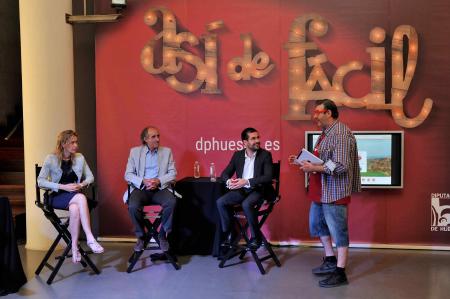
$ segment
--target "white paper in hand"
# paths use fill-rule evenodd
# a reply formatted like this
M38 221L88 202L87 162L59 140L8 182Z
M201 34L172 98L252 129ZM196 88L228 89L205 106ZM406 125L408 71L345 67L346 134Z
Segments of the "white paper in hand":
M299 164L304 161L308 161L314 164L322 164L324 163L323 160L322 160L307 150L306 149L302 149L301 151L294 162L294 163Z

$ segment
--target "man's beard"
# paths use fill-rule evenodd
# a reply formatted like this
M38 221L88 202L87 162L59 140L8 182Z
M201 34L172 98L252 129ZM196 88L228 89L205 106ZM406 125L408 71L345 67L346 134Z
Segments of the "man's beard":
M260 148L260 144L255 144L250 148L254 151L255 151L259 149Z

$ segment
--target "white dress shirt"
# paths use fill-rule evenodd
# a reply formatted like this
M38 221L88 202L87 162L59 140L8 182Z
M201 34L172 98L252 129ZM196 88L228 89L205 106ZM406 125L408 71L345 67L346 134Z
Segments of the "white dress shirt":
M247 180L247 184L243 187L246 188L250 188L249 178L250 179L254 177L254 166L256 154L257 153L256 151L250 156L249 157L246 150L245 152L245 162L243 170L242 178Z
M243 171L242 176L242 178L247 180L247 184L242 187L245 188L251 188L249 180L250 179L254 177L254 166L256 155L256 151L250 156L247 155L247 151L245 151L245 159ZM230 185L231 179L228 179L226 182L226 187L230 189L229 183Z

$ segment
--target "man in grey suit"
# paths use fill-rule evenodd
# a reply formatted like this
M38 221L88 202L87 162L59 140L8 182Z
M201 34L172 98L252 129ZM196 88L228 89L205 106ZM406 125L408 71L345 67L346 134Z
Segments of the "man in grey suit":
M135 229L135 233L138 239L134 248L135 252L144 250L144 241L145 233L144 228L143 207L152 204L157 204L162 206L162 222L159 234L160 246L163 251L169 251L169 244L167 240L167 235L172 231L172 221L176 200L172 192L168 190L170 183L174 181L177 173L171 149L166 147L159 146L160 140L159 130L156 127L150 126L143 129L140 136L143 145L131 148L127 164L124 178L131 186L131 193L129 199L126 191L124 195L124 202L128 204L129 214Z

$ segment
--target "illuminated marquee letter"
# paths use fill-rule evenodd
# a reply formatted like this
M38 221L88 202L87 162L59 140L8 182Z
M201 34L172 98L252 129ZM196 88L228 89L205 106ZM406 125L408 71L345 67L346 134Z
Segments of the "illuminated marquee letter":
M416 68L418 52L418 37L415 30L412 26L402 25L397 27L394 33L392 41L392 89L391 93L392 109L392 115L397 124L407 128L412 128L421 124L428 116L432 108L433 102L430 98L426 98L419 115L414 118L408 118L403 111L403 102L408 90ZM404 49L404 37L408 37L408 43L406 69L403 57Z
M370 54L371 68L371 97L370 102L366 101L366 105L367 109L389 109L385 103L385 66L386 62L385 55L385 47L369 47L365 50ZM370 41L376 44L380 44L384 42L386 37L386 33L384 29L379 27L376 27L371 30L369 37Z
M317 50L316 44L312 42L306 42L306 37L307 31L318 37L324 36L328 30L328 23L318 15L314 14L309 14L296 18L292 23L289 35L289 41L284 45L288 52L289 78L289 103L288 114L284 118L288 120L306 120L311 119L311 115L306 113L306 106L311 97L312 90L314 86L308 86L306 76L306 50ZM322 62L326 61L326 56L324 55L312 61L316 66ZM310 81L318 79L323 70L317 66L314 77Z
M145 13L144 20L145 24L151 27L157 23L158 19L157 12L161 12L163 21L163 27L162 31L146 44L141 53L141 64L146 71L152 74L159 74L166 73L171 75L166 78L167 83L174 89L180 92L189 93L196 91L205 83L207 84L201 91L204 93L220 94L222 92L218 88L217 61L217 38L216 34L205 34L202 38L205 43L205 62L200 58L180 47L184 41L192 46L197 46L199 42L196 36L189 32L183 32L177 33L176 26L176 19L172 12L165 8L151 8ZM196 73L195 78L190 82L182 82L176 78L175 74L181 71L182 67L182 62L177 60L181 60L194 66ZM162 39L162 64L159 68L154 66L154 54L156 43L160 39ZM211 31L223 27L223 22L217 21L208 25L207 29Z
M289 64L289 99L288 114L283 117L288 120L311 120L311 115L307 114L306 107L309 101L328 98L335 101L337 105L344 105L351 108L359 108L391 110L395 122L402 127L411 128L418 126L426 119L431 110L433 101L427 97L418 116L414 118L408 118L403 111L403 102L408 90L416 68L418 51L418 40L416 31L413 27L405 25L400 26L395 30L392 42L392 78L391 103L386 103L385 94L386 66L385 47L370 47L366 49L370 56L371 62L371 92L360 98L352 98L345 92L343 84L345 76L352 71L362 71L363 63L359 61L351 61L338 67L330 84L322 65L328 61L326 55L322 53L312 57L306 58L306 50L318 50L315 43L306 41L307 31L313 35L321 37L327 33L328 25L319 15L309 14L295 19L290 29L289 40L284 46L288 50ZM369 40L377 45L384 42L386 35L384 29L376 27L371 30ZM404 37L408 37L408 50L404 49ZM404 54L409 58L404 62ZM311 67L308 78L308 67ZM313 89L320 86L319 90Z
M227 66L228 70L228 76L230 79L235 81L240 80L250 80L252 76L253 78L261 78L265 76L274 68L274 64L269 65L270 59L268 55L264 52L258 52L252 59L252 41L251 34L241 34L240 37L244 44L244 53L243 57L238 57L232 58L229 62Z

